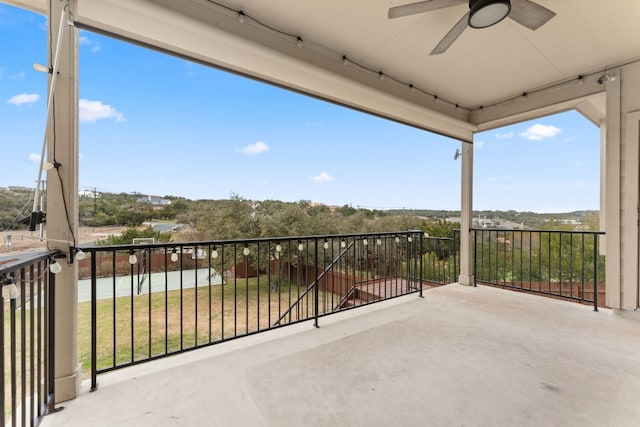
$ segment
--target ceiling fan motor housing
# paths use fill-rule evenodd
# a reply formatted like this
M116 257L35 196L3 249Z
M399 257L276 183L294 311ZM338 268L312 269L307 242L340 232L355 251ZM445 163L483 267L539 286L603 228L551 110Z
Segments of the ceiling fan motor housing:
M496 24L508 16L511 10L511 5L510 0L470 0L469 3L470 12L468 21L468 25L473 28L485 28Z

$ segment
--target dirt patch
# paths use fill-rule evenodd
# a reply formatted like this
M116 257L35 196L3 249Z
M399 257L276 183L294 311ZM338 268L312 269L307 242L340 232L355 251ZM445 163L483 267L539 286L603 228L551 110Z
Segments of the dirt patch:
M33 252L47 249L46 240L40 240L38 231L32 232L25 230L12 230L4 232L0 236L0 257L8 256L15 254ZM110 226L108 227L80 227L79 231L78 240L79 244L98 241L103 239L111 235L121 234L127 227L117 226ZM10 249L5 238L10 235L11 244Z

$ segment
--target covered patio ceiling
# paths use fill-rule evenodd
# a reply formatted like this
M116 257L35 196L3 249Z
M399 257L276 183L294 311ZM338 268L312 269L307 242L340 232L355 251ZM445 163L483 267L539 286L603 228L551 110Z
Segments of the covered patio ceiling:
M441 55L429 55L435 45L469 9L465 2L447 8L393 19L388 18L388 8L413 2L409 0L326 0L319 2L282 0L71 0L75 25L79 27L106 33L341 104L459 139L470 141L474 132L497 127L547 114L575 108L597 124L605 115L604 85L599 79L611 69L640 59L640 27L636 22L640 14L640 2L624 0L536 0L540 4L557 15L535 32L508 18L489 28L478 30L467 28L449 49ZM7 0L13 4L42 12L46 12L47 0Z

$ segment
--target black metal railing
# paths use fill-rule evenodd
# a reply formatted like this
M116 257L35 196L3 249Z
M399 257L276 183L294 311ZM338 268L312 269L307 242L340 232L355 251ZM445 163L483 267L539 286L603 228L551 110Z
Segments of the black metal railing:
M0 265L0 282L3 298L0 316L0 339L3 345L3 353L0 359L0 369L3 373L4 377L0 398L2 402L3 410L0 416L0 425L22 426L29 425L38 425L54 403L54 291L54 274L50 273L49 265L52 259L53 253L43 253L32 255L18 255L15 260L7 261Z
M603 232L545 230L472 229L474 241L474 275L476 283L488 284L521 291L531 292L593 305L595 311L604 304L605 281L604 256L599 254L598 241Z
M455 230L453 237L443 237L425 236L423 244L424 259L423 262L423 280L427 286L438 286L456 282L460 273L459 246L459 230Z
M91 337L90 343L79 342L79 357L92 373L92 390L97 386L97 374L278 327L312 319L318 324L318 317L415 292L422 293L425 273L434 274L432 285L443 283L449 276L437 268L444 268L444 262L434 263L429 254L440 251L431 247L421 231L404 232L199 242L96 247L88 249L91 258L79 262L79 336Z

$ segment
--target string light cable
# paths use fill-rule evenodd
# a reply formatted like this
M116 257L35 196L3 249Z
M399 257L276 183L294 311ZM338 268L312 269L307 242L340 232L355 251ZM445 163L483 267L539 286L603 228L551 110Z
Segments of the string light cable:
M17 277L10 273L0 271L0 287L2 287L2 296L6 299L14 299L18 297L19 291L16 285L29 285L42 280L50 273L57 274L63 269L58 260L61 259L67 258L66 254L60 251L56 251L48 256L49 268L43 268L37 276L24 278L19 276ZM5 268L2 270L6 271L9 269Z
M407 82L387 73L354 60L345 54L340 57L345 66L354 66L361 70L376 76L382 81L390 81L406 87L413 93L418 93L432 99L433 103L439 103L457 112L475 113L502 106L517 101L525 101L544 94L576 85L581 85L588 81L596 81L601 85L611 81L615 81L615 76L607 73L607 69L620 68L639 61L635 60L571 77L559 82L537 88L512 96L486 104L474 106L462 106L458 103L452 102L435 93L432 93L417 86L411 82ZM245 24L250 20L261 27L292 41L300 48L304 45L304 37L280 29L266 23L242 10L238 10L214 0L207 0L207 2L223 10L227 13L236 15L240 23Z
M344 65L351 65L378 77L383 81L387 80L406 87L413 93L420 93L432 99L434 103L441 103L448 106L456 111L464 110L468 112L468 110L463 108L459 105L443 98L436 94L431 93L414 85L413 83L408 83L399 78L368 66L352 59L346 55L342 55L341 59ZM292 41L300 48L304 45L304 37L280 29L266 23L260 19L247 13L246 11L236 9L213 0L206 0L211 4L231 14L236 14L240 23L245 24L250 20L261 27Z

